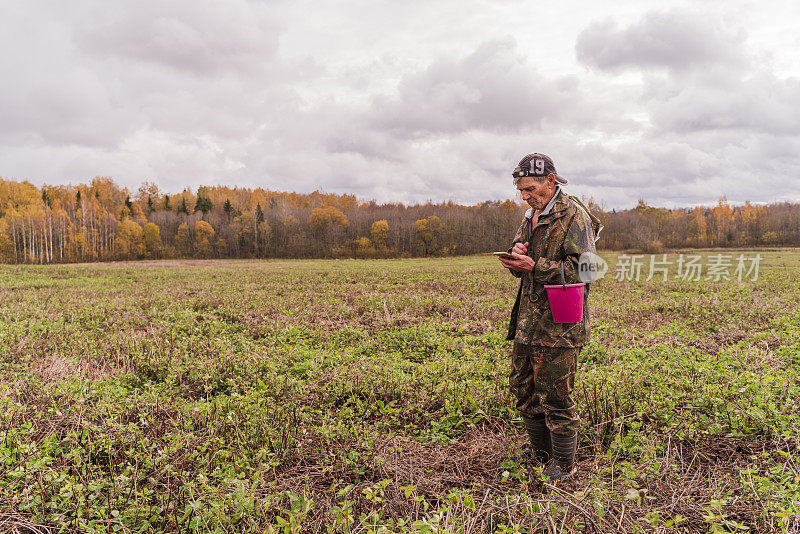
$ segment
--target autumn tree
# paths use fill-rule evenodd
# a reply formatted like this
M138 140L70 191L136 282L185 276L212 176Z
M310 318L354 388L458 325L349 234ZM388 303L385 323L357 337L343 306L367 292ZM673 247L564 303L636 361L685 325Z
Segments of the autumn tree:
M297 255L297 240L301 237L302 227L300 220L293 215L290 214L279 220L276 226L276 243L279 250L286 255L292 257Z
M213 209L213 204L208 195L208 191L204 188L199 188L198 193L194 209L194 213L197 213L199 211L203 213L203 218L209 212Z
M308 220L310 226L315 233L320 236L324 236L328 229L338 227L344 228L348 226L349 222L345 214L338 209L332 206L321 208L314 208Z
M182 198L180 203L177 209L177 213L181 213L189 215L188 214L188 208L187 203L185 198Z
M704 247L708 245L708 238L706 218L702 207L697 207L692 210L688 234L689 234L688 241L689 246Z
M272 237L272 229L270 225L265 222L257 223L256 248L256 253L259 257L263 257L264 252L268 250L268 245Z
M349 225L349 221L346 215L336 207L330 206L322 208L314 208L311 213L308 219L308 223L318 244L318 248L327 255L336 247L337 239L343 237L343 232Z
M156 258L160 257L163 245L161 239L159 226L151 222L145 225L143 229L143 237L146 256L149 258Z
M365 237L358 237L354 242L355 252L355 256L363 258L370 257L374 257L377 252L372 242L369 238Z
M145 245L143 231L141 226L130 219L126 218L119 224L114 244L114 250L117 257L124 259L137 259L143 257L145 253Z
M372 257L390 254L426 255L483 252L504 248L520 224L525 207L511 200L482 202L470 207L449 202L408 206L398 203L358 202L353 196L318 192L307 194L225 186L199 187L196 197L188 188L174 195L162 194L154 184L144 183L134 194L105 177L95 177L90 184L33 186L30 182L0 180L0 260L22 263L44 263L148 257L210 256L235 257ZM601 248L649 252L684 247L781 245L800 244L800 204L782 203L733 205L723 198L715 207L665 209L647 205L642 199L633 209L604 211L600 206L585 199L606 227L597 245Z
M380 248L385 248L387 244L389 226L387 220L379 220L372 223L370 230L370 239L375 247Z
M142 225L147 223L147 217L141 206L137 203L133 203L130 208L131 212L131 218L136 222Z
M255 217L250 212L244 212L233 220L233 226L236 237L237 247L245 253L249 255L253 253L255 248L255 238L256 234L255 221Z
M713 231L713 244L716 246L724 246L730 243L733 239L732 227L734 220L733 211L725 196L719 200L717 205L712 209L711 216Z
M742 205L737 212L737 217L740 228L739 232L741 245L755 245L762 234L761 228L763 224L763 207L751 204L748 200L743 207Z
M153 182L145 181L139 187L135 196L136 202L143 211L149 214L156 210L155 208L161 195L158 185Z
M28 181L21 182L7 181L0 179L0 217L4 217L6 210L10 207L18 211L23 211L28 207L37 204L41 201L41 196L37 188Z
M215 234L213 227L207 222L202 220L195 223L195 247L197 252L201 257L208 258L212 256L214 250L213 246Z
M415 228L419 245L424 255L430 255L442 250L443 246L443 239L447 231L447 227L437 215L431 215L429 217L415 221Z
M190 234L187 223L184 222L179 225L177 231L174 242L178 252L182 255L186 256L191 253L191 247L192 247Z
M8 233L9 228L6 220L0 219L0 261L5 262L10 262L14 260L13 244Z

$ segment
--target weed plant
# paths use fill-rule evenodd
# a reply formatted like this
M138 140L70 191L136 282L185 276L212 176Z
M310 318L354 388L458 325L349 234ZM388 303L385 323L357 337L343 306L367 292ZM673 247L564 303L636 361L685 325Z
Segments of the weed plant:
M0 267L0 532L421 532L797 532L800 527L800 442L800 251L764 252L758 281L618 281L613 278L616 255L606 255L613 271L591 287L592 339L580 355L576 394L581 420L577 478L555 486L517 454L526 437L508 389L509 344L504 337L517 282L489 256L420 260L210 261Z

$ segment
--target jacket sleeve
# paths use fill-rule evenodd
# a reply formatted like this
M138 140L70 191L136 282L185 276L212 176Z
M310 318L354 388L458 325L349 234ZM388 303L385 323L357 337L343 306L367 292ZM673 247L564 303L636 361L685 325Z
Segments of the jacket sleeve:
M517 231L513 239L511 246L507 250L507 252L511 253L513 246L517 243L524 243L524 237L526 225L528 223L528 219L524 219L521 225ZM524 273L509 269L509 271L513 276L517 278L521 278Z
M563 244L564 254L564 270L566 283L573 283L580 282L577 274L580 256L585 252L595 252L594 232L588 214L579 207L576 214L572 219L566 233ZM535 281L542 284L561 284L561 262L545 258L538 258L533 271Z

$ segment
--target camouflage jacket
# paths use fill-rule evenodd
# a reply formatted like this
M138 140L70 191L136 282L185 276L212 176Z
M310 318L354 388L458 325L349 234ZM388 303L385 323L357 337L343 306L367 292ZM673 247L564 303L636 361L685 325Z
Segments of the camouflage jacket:
M590 332L589 285L585 286L583 320L576 323L554 323L544 284L561 284L561 262L563 258L566 283L580 282L577 276L580 255L587 251L595 252L594 233L589 215L563 192L559 191L550 212L540 216L536 226L531 229L530 209L516 234L512 244L529 241L528 255L536 260L534 270L529 273L510 272L521 279L509 326L507 339L524 344L557 347L581 347L589 340Z

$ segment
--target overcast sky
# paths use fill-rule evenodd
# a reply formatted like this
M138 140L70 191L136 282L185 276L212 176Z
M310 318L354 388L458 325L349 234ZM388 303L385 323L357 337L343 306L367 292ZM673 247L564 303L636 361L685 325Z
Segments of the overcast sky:
M800 2L726 0L703 2L618 0L612 4L594 1L434 0L423 2L340 0L334 2L221 0L123 1L1 0L0 13L0 176L43 184L85 183L95 176L109 176L134 191L145 179L170 192L201 185L224 184L303 192L317 189L383 201L419 202L452 200L463 203L514 197L510 173L523 155L538 151L550 155L572 194L590 196L610 208L632 207L640 197L652 205L671 207L714 203L724 194L731 202L800 200Z

